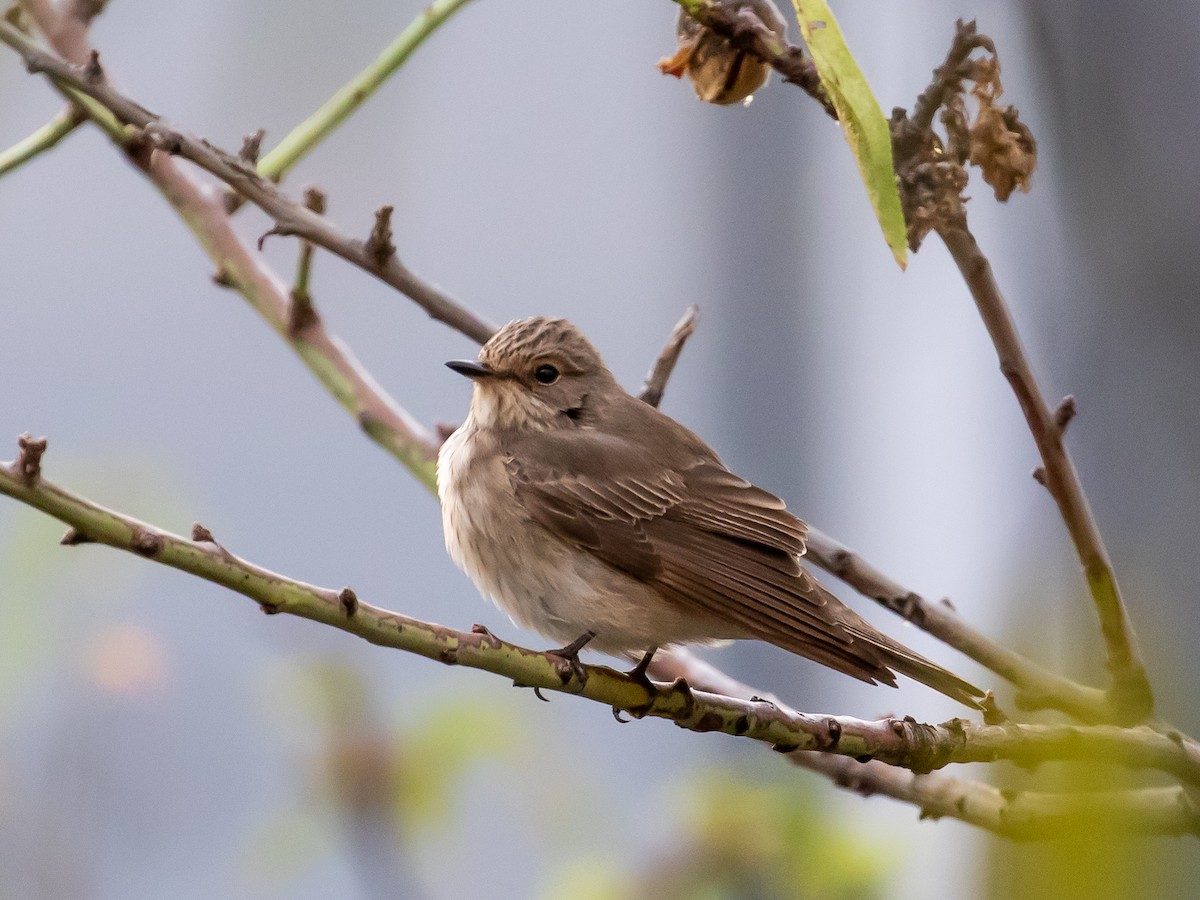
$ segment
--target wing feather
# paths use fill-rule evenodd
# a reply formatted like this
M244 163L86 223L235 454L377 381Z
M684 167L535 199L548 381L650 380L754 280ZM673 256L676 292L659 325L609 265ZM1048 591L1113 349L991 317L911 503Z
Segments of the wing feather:
M975 688L879 633L818 584L799 563L805 551L806 525L787 511L783 500L729 472L703 443L664 416L683 433L671 458L659 459L638 441L586 428L518 440L503 456L516 498L536 522L557 537L591 553L609 565L653 587L667 601L730 625L729 637L757 637L865 681L896 684L890 666L968 703Z

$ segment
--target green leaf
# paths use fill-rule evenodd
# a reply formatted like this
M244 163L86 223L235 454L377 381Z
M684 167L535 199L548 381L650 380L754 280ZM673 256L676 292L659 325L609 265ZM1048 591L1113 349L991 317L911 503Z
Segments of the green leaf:
M878 103L846 44L833 14L825 0L792 0L803 38L811 53L823 86L837 111L886 241L901 268L906 268L907 236L893 164L889 125Z

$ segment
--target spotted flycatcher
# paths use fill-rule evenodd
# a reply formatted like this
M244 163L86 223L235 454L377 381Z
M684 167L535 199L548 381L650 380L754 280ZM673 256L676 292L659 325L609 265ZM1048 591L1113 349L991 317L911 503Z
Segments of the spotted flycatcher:
M807 526L786 510L783 501L730 472L711 449L688 429L622 390L590 342L566 320L537 317L508 323L483 346L477 361L452 361L446 365L475 381L469 417L442 445L437 466L446 548L475 584L518 624L567 643L569 655L587 642L598 651L647 661L657 647L732 639L760 639L870 683L894 684L897 671L974 707L982 691L882 634L819 585L801 565Z

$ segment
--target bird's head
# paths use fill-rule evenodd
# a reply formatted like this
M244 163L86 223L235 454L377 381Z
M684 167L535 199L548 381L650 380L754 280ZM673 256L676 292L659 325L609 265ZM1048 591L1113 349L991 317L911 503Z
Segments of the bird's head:
M501 328L482 348L477 361L455 360L446 364L449 368L472 379L475 383L471 414L479 427L538 430L577 427L592 420L609 399L621 390L597 351L576 327L564 319L534 317L513 321Z

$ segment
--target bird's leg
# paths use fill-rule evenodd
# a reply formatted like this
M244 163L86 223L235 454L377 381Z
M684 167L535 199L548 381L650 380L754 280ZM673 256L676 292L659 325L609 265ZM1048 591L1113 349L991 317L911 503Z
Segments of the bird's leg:
M586 673L578 658L579 652L597 635L590 630L560 649L547 651L547 655L559 658L564 661L566 667L559 670L560 677L565 686L574 675L582 684L586 679Z

